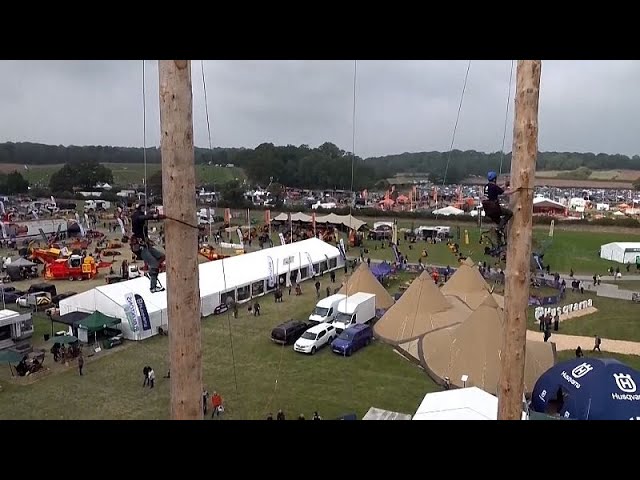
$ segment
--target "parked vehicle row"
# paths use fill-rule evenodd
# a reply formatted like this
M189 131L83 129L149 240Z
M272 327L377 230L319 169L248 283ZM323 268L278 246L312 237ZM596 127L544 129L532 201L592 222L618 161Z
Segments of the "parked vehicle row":
M311 314L308 322L293 320L284 323L274 328L271 334L271 341L283 345L293 345L294 351L313 355L324 346L330 345L333 352L341 355L348 356L370 343L373 337L373 330L369 324L375 317L375 295L360 292L350 296L336 294L320 300Z

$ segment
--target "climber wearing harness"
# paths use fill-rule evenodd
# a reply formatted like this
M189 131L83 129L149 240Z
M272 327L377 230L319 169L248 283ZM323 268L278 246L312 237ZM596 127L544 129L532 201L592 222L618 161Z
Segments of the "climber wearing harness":
M509 221L513 215L512 211L500 205L499 198L500 195L510 195L514 192L509 189L509 183L505 184L504 188L497 184L497 173L493 171L489 171L487 176L488 182L484 188L484 198L482 202L483 208L487 217L489 217L492 221L498 225L497 230L498 239L500 243L504 243L505 229Z
M148 215L143 212L141 204L137 204L136 208L131 217L132 235L130 239L130 246L132 251L138 259L145 261L149 269L149 276L151 283L151 294L165 290L157 285L158 281L159 266L165 259L165 255L154 247L148 236L148 231L147 220L161 220L166 217L157 213Z

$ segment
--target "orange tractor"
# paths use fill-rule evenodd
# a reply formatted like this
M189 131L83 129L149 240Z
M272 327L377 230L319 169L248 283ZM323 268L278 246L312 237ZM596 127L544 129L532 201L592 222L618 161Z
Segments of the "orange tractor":
M205 257L210 261L218 260L229 257L217 252L216 249L208 245L203 245L199 250L199 254Z
M70 257L57 259L45 265L44 274L45 279L49 280L66 279L71 281L78 280L92 279L97 275L100 268L109 268L112 264L109 262L103 262L97 263L93 257L89 256L82 259L81 255L71 255Z

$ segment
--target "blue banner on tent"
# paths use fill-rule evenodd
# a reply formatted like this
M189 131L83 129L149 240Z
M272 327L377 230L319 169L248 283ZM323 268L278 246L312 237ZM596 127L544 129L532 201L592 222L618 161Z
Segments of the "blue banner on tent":
M138 294L135 294L134 298L140 314L143 332L151 329L151 324L149 315L146 306L144 299Z
M538 380L533 390L531 406L534 411L542 413L557 413L566 418L584 420L640 420L640 392L638 388L640 381L640 372L614 359L581 357L557 364L542 375Z

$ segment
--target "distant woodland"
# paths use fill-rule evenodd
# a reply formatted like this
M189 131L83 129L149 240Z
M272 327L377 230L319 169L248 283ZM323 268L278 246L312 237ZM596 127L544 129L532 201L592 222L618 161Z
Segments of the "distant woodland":
M502 161L502 172L509 173L511 154L485 153L472 150L465 151L408 153L363 159L339 148L331 143L325 143L316 148L303 145L276 146L265 142L254 149L234 148L196 149L196 164L232 164L243 169L249 180L265 185L272 181L288 186L347 189L351 187L353 159L353 188L360 189L371 186L398 173L416 173L427 175L432 181L453 183L472 175L485 175L488 170L499 170ZM2 143L0 147L0 164L31 165L80 165L90 163L120 163L124 164L143 163L143 148L99 146L59 146L30 143ZM537 170L611 170L615 169L640 170L640 156L561 152L541 152L538 157ZM148 148L146 154L148 163L160 163L160 151L156 148Z

